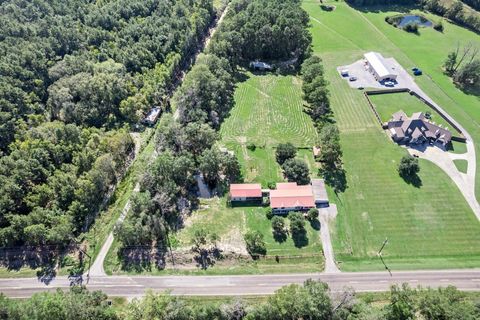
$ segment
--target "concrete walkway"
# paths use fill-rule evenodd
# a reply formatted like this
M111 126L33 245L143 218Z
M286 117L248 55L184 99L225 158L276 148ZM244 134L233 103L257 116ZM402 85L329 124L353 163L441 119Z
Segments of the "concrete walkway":
M337 208L335 204L330 204L330 207L324 208L319 208L320 234L323 250L325 261L325 273L341 273L337 266L335 262L333 248L331 241L329 227L329 222L335 218L337 214Z

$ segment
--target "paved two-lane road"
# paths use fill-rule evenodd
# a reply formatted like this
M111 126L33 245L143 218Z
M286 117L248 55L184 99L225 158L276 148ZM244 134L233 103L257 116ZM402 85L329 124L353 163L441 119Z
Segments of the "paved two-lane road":
M122 296L130 298L142 296L149 289L158 292L168 290L174 295L223 296L262 295L271 294L282 286L293 283L301 283L309 278L318 279L327 283L333 291L338 291L349 286L358 292L387 291L392 284L408 283L412 286L435 287L453 285L463 291L480 291L480 269L473 270L414 271L394 272L392 277L386 272L341 273L331 274L322 273L312 274L258 275L224 276L111 276L91 277L86 285L91 290L100 290L111 296ZM48 285L43 284L35 278L5 279L0 279L0 291L8 296L19 298L29 297L34 293L43 291L60 289L68 289L70 283L67 277L57 277Z

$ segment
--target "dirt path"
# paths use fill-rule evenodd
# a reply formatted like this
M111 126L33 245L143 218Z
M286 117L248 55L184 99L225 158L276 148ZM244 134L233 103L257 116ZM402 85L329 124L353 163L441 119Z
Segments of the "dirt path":
M198 55L206 49L214 35L217 30L219 25L221 24L225 17L228 10L228 5L223 11L221 15L216 22L212 28L210 28L208 36L205 38L203 43L202 50L200 50L196 53L193 65L197 62L198 56ZM178 120L180 113L179 109L176 109L173 115L174 120ZM182 76L181 77L180 83L182 83L187 73L188 72L183 72Z

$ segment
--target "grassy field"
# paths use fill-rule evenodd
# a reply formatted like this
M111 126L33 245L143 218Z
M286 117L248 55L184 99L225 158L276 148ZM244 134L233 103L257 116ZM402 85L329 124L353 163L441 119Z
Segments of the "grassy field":
M471 267L480 265L480 225L458 189L442 170L431 163L421 160L420 189L406 183L398 176L396 171L399 160L407 152L391 142L390 138L380 129L360 90L352 90L338 75L335 67L351 63L361 58L365 51L379 51L386 57L394 56L405 68L417 66L423 70L425 75L416 79L420 87L462 124L476 140L477 150L480 139L478 97L466 95L456 88L442 72L440 67L447 54L459 41L463 43L478 39L478 35L446 22L444 34L430 29L422 29L419 36L391 27L384 20L385 16L397 13L384 7L359 12L342 2L333 2L337 8L332 12L325 12L320 9L318 1L306 0L302 3L311 17L314 53L323 57L327 77L330 83L332 109L340 129L348 187L347 191L334 200L340 210L333 233L334 249L342 270L380 270L385 269L375 254L387 236L390 241L383 252L386 261L392 269ZM427 14L433 21L440 18Z
M265 187L268 182L283 180L281 169L275 160L275 147L280 143L290 142L299 148L305 148L299 151L299 156L307 160L314 174L316 173L314 162L310 151L316 140L317 134L310 117L303 112L303 106L301 84L298 78L291 76L261 75L254 75L247 73L247 79L239 84L235 94L235 106L221 127L222 144L234 151L242 165L245 181L262 183ZM255 144L257 148L253 151L247 149L247 145L251 143Z
M392 94L370 95L370 99L375 106L378 113L383 123L389 121L394 113L401 110L405 112L409 116L416 112L423 112L424 114L428 111L431 115L430 120L435 123L447 128L451 127L437 112L421 101L408 93L396 93Z

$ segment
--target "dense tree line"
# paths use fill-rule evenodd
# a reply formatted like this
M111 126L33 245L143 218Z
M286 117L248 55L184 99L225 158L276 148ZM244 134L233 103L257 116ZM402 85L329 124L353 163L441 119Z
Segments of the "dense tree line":
M233 66L256 59L265 60L286 60L298 58L302 60L310 48L311 36L307 29L309 18L307 13L301 8L299 0L234 0L231 4L226 19L222 25L219 33L215 36L215 40L210 47L210 52L228 59Z
M443 16L453 21L458 24L462 25L473 30L473 31L480 32L480 13L473 10L469 13L465 9L462 2L459 0L452 1L449 6L446 6L445 2L438 0L419 0L420 4L422 4L425 9L430 11L441 16Z
M460 0L464 3L470 6L478 11L480 11L480 0Z
M13 245L26 243L31 245L64 243L83 230L94 216L110 187L116 181L118 173L125 167L126 156L133 147L133 142L129 134L123 130L106 132L98 129L82 129L73 124L65 124L61 122L47 122L27 131L23 138L10 146L11 150L10 155L0 158L0 246Z
M125 128L125 122L135 124L152 105L161 105L173 82L181 64L195 49L214 16L212 1L176 0L124 0L102 1L75 0L71 1L49 0L26 1L22 0L6 0L0 4L0 127L0 245L41 244L64 243L86 229L103 203L105 196L124 170L128 156L133 151L133 142Z
M0 318L16 320L59 320L68 319L75 320L92 319L115 320L246 320L298 320L302 319L321 320L352 320L356 319L397 320L417 319L434 320L472 320L480 318L480 308L462 292L451 286L438 289L412 289L405 284L401 286L392 286L385 301L377 302L371 297L358 298L354 291L332 293L326 284L318 281L308 280L301 285L294 284L282 287L262 302L251 303L235 300L228 302L214 302L191 303L181 298L164 293L156 294L149 291L143 299L135 299L126 305L115 308L108 306L105 295L100 292L92 292L76 287L65 293L61 291L37 294L26 300L12 300L0 295Z
M317 56L311 56L305 60L301 66L301 74L303 82L302 87L304 95L304 99L307 103L306 110L311 117L317 127L318 135L317 147L321 150L316 160L322 163L322 167L320 171L327 184L334 188L335 192L343 192L346 187L345 173L343 169L342 157L343 155L340 143L340 133L332 118L332 113L330 107L328 83L324 75L324 70L321 58Z
M131 117L135 111L142 112L152 104L161 103L165 89L165 76L161 74L172 65L178 64L175 54L183 57L190 51L209 23L213 14L211 1L174 0L164 1L120 0L94 3L84 0L69 1L43 0L32 2L17 0L2 1L0 8L2 27L0 34L0 93L2 124L0 131L0 150L8 153L8 146L14 139L16 133L22 132L32 124L30 115L38 115L46 119L59 119L66 122L99 127L104 125L113 126L123 119ZM153 88L152 80L158 82Z

